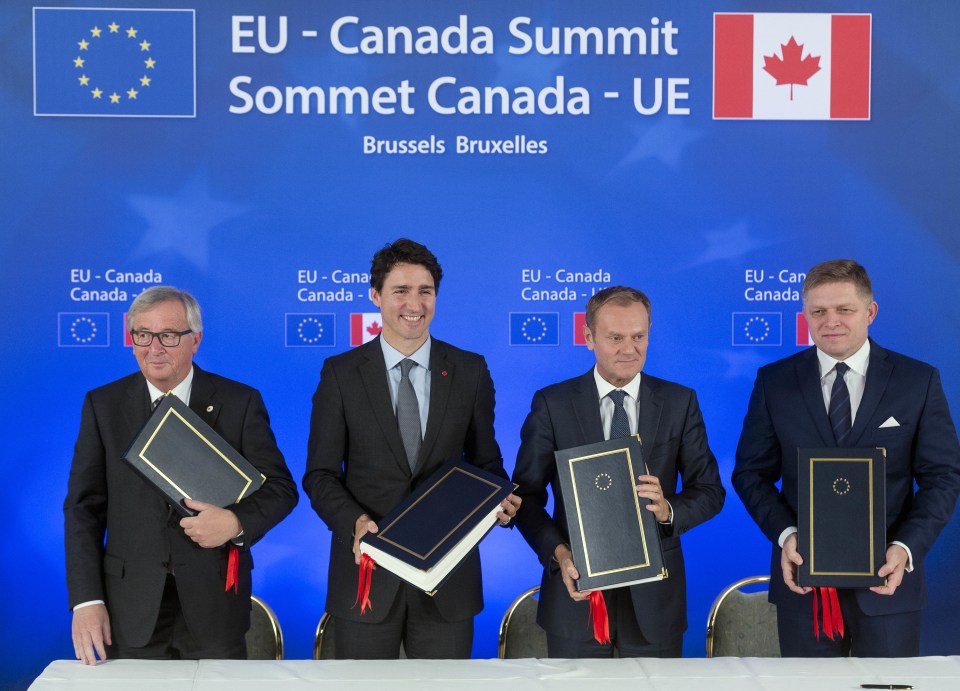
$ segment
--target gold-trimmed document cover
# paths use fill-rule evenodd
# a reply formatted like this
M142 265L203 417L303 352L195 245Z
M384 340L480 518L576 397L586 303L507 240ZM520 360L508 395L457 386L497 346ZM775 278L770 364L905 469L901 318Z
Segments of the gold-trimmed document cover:
M411 495L378 521L378 532L365 534L360 541L361 553L369 555L377 564L425 592L432 593L477 545L496 523L500 504L516 487L508 480L462 461L451 461L446 463L414 491Z
M184 505L183 500L188 498L223 507L237 503L260 488L266 478L204 421L175 395L168 394L164 397L123 454L123 460L163 495L171 506L182 516L190 516L196 513Z
M636 495L637 476L647 474L639 436L627 437L556 451L555 455L574 562L579 572L578 591L599 590L661 580L668 576L664 563L658 525L653 513L645 508L649 501Z
M804 562L798 569L798 583L802 586L824 586L862 588L883 585L885 580L876 574L885 561L886 543L885 520L885 450L881 448L804 448L798 450L798 549Z

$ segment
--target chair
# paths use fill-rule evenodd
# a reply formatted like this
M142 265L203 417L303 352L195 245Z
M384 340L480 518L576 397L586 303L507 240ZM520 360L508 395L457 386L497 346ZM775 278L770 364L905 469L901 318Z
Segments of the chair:
M769 583L770 576L755 576L740 580L726 587L718 596L712 606L708 617L706 637L706 657L734 656L739 657L780 657L777 627L776 607L767 601L767 588L756 592L742 592L743 587Z
M334 623L333 619L329 613L324 612L321 617L318 623L315 634L314 649L313 660L329 659L334 659Z
M271 660L283 660L283 635L277 617L270 607L261 599L251 594L251 624L246 636L247 655L248 659Z
M547 642L546 633L536 622L539 587L533 587L520 594L510 605L504 615L500 626L498 640L498 657L502 659L521 658L547 658Z
M318 660L335 659L335 650L334 646L335 634L334 618L328 613L324 611L318 623L315 634L313 659ZM406 658L404 647L401 645L399 656L401 660Z

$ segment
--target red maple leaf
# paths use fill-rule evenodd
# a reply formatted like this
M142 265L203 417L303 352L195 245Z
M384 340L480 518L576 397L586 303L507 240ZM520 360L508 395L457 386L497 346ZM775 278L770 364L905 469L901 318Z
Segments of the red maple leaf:
M776 85L790 84L790 100L793 101L793 85L807 85L808 79L821 70L820 64L820 56L808 55L802 59L803 44L798 44L792 35L787 44L781 44L782 59L776 55L764 56L764 65L763 69L776 79Z
M366 329L368 333L374 336L378 335L381 332L382 328L377 321L373 321Z

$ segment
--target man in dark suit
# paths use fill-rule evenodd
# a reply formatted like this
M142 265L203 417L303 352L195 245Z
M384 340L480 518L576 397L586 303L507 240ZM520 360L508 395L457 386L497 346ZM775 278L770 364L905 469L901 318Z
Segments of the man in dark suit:
M76 657L86 664L95 664L97 658L246 658L244 635L249 628L252 560L249 548L293 509L297 502L297 488L276 445L262 399L256 389L204 371L191 363L202 338L201 312L193 296L168 286L154 286L142 292L134 301L126 317L140 371L87 393L64 505L67 584L73 616L73 640ZM267 477L263 487L244 500L225 509L189 499L185 502L199 514L182 520L152 488L120 459L123 452L149 417L153 402L168 391L176 394ZM225 588L231 544L236 550L238 586Z
M733 482L749 513L772 542L770 601L777 605L780 646L783 656L917 656L920 650L920 611L925 603L924 558L953 511L960 487L960 446L936 368L885 349L868 338L868 328L879 311L866 270L853 260L835 260L818 264L808 272L802 289L803 309L815 347L760 368L749 403L737 451ZM796 572L803 559L797 552L798 448L843 447L882 447L886 449L886 525L888 545L879 576L887 578L884 587L837 591L846 634L836 637L814 634L814 598L810 589L797 586Z
M544 566L537 621L546 630L550 657L611 657L615 647L620 656L680 657L686 625L685 570L679 535L720 512L725 495L694 390L640 372L644 368L650 325L650 301L643 292L620 286L600 290L587 302L585 340L596 359L596 366L583 375L537 391L522 431L514 479L523 502L515 523ZM575 590L579 572L570 551L568 518L558 487L554 451L639 433L648 473L638 477L637 495L651 501L647 507L658 519L668 576L667 580L602 591L609 616L611 644L602 644L593 639L586 594ZM548 486L552 487L555 506L553 518L546 511Z
M429 332L442 272L435 256L424 245L402 238L375 253L370 276L373 303L380 309L383 325L378 339L325 361L314 398L304 488L317 512L332 532L326 609L336 621L335 654L336 658L397 658L402 644L409 658L469 658L472 646L473 618L483 606L479 555L474 550L432 597L405 583L383 569L374 570L370 595L373 609L363 613L357 604L359 541L365 533L378 531L376 521L396 506L445 461L458 458L506 478L501 453L494 436L494 387L484 358L432 338ZM507 525L520 501L510 494L497 516Z

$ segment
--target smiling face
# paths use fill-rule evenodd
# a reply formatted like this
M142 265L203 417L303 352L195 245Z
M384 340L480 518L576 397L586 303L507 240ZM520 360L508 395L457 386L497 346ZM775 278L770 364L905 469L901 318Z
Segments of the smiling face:
M619 388L630 382L644 367L650 326L649 314L645 306L640 302L634 302L626 305L619 305L611 303L604 304L596 313L592 330L584 326L584 335L587 347L595 353L598 373L613 386Z
M845 281L822 284L808 290L805 296L803 311L807 319L812 339L818 348L828 355L838 360L845 360L859 350L868 337L868 328L875 318L879 307L875 301L865 299L858 292L854 283Z
M165 348L155 336L149 346L134 346L133 350L141 370L147 380L163 392L168 392L180 384L190 371L193 356L197 351L203 333L192 333L182 336L179 345ZM167 331L172 332L181 332L189 328L183 303L178 300L168 300L136 314L131 325L134 331L144 330L159 333Z
M380 310L383 322L383 329L381 334L390 345L405 355L413 354L429 337L429 326L435 313L436 291L433 277L423 265L399 263L394 266L385 277L381 291L373 290L372 295L373 302Z

